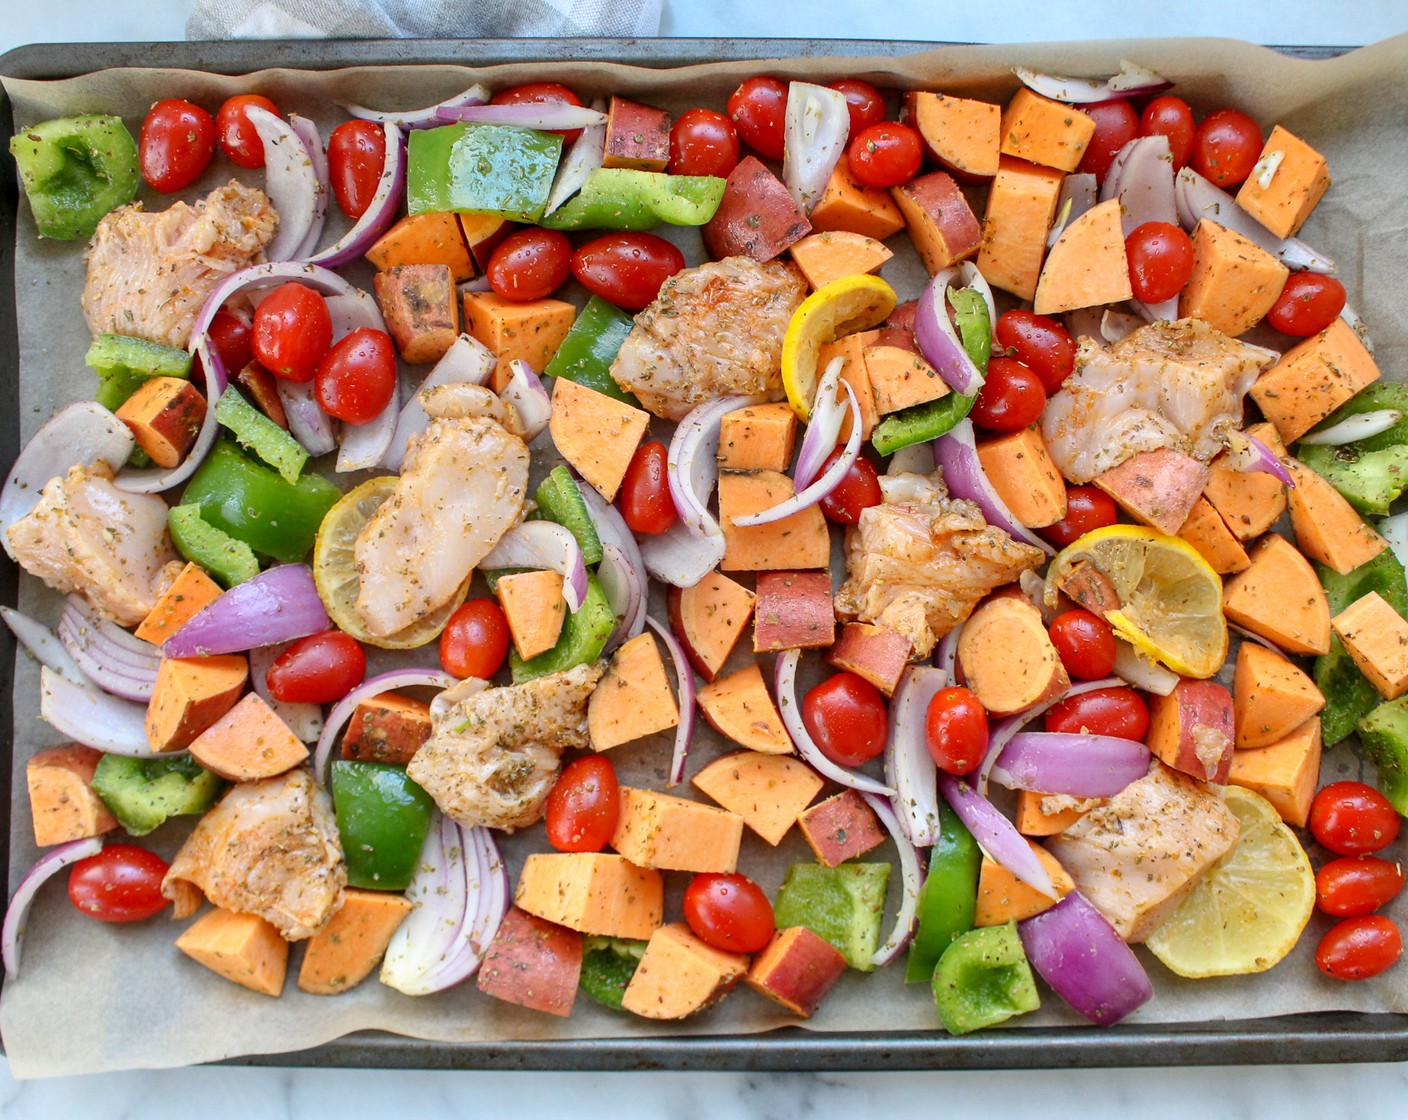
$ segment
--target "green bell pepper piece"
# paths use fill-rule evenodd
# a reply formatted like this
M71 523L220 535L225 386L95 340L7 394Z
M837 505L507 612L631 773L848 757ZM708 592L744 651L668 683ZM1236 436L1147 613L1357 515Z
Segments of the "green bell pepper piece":
M610 374L611 365L634 324L633 317L594 294L577 316L565 339L545 368L544 375L570 380L636 407L640 404L634 394L622 389Z
M725 179L712 176L681 176L623 168L598 168L589 173L579 193L557 210L541 218L539 224L546 228L567 231L590 229L645 231L663 223L681 226L701 226L715 215L723 196Z
M224 787L224 782L187 755L142 758L104 754L96 767L91 784L93 789L125 830L133 836L142 836L151 832L172 816L202 814L212 805Z
M1316 684L1326 699L1326 705L1320 713L1323 742L1328 747L1346 738L1355 728L1356 722L1373 710L1380 700L1377 690L1360 672L1337 635L1332 634L1330 651L1316 658L1313 674ZM1393 551L1385 547L1374 559L1343 575L1323 565L1316 565L1316 570L1326 594L1331 615L1337 614L1371 591L1377 592L1401 615L1408 618L1408 577Z
M543 216L562 148L561 136L532 129L497 125L459 123L438 128L412 131L408 142L407 195L408 213L459 211L495 214L517 221L535 223Z
M1408 816L1408 695L1379 705L1357 724L1364 757L1377 768L1379 789L1401 815Z
M979 292L971 288L962 288L948 292L948 299L955 312L955 327L966 352L981 374L986 374L991 353L993 325L990 320L986 301Z
M246 401L238 389L229 385L215 406L215 419L233 434L238 442L264 462L275 469L287 483L296 484L310 454L291 435Z
M510 649L511 680L516 684L594 662L598 659L616 625L615 615L596 576L589 572L587 594L580 608L567 614L557 643L553 648L526 661L519 657L516 650Z
M192 362L191 353L139 338L102 332L95 338L85 357L85 363L97 373L99 382L94 398L97 403L111 411L116 411L148 379L159 376L189 379Z
M411 883L436 806L428 793L408 776L404 767L379 763L338 760L331 765L331 789L339 832L346 861L349 886L377 890L402 891Z
M621 1009L625 991L643 956L649 942L590 935L584 939L579 985L582 991L595 1001L617 1010Z
M1322 476L1360 513L1367 516L1383 516L1389 513L1391 503L1397 499L1408 485L1408 444L1397 444L1375 450L1367 450L1356 442L1339 446L1298 444L1297 456L1304 465Z
M137 144L118 116L90 114L47 121L22 130L10 139L10 151L16 161L40 236L66 240L88 238L108 212L135 199L140 180Z
M566 466L558 465L541 482L534 495L538 507L537 516L564 526L571 531L578 542L585 564L591 566L600 562L603 555L601 541L579 487Z
M174 547L181 557L202 567L228 589L259 574L259 562L250 546L207 522L197 504L184 504L172 508L168 514L168 527Z
M938 960L957 937L973 928L982 854L971 834L951 808L940 803L941 828L939 838L931 850L927 875L919 893L916 930L908 951L905 982L931 982Z
M878 946L884 901L890 870L890 864L846 863L833 868L813 863L802 863L789 868L774 904L775 921L778 929L802 925L830 943L845 956L849 966L861 971L874 971L873 957Z
M1014 921L1003 925L975 929L960 935L944 953L933 975L932 989L939 1014L946 1030L956 1035L999 1024L1015 1016L1039 1009L1041 1000Z

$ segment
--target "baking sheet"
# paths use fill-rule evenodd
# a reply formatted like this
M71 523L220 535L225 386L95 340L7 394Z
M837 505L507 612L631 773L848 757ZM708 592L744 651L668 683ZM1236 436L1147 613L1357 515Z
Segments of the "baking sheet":
M471 985L424 1001L402 996L370 980L352 993L331 999L307 996L290 986L278 1002L222 982L173 950L174 927L161 921L127 929L88 922L72 912L56 883L46 889L31 918L22 977L6 985L0 1004L0 1031L17 1077L175 1064L310 1047L364 1027L448 1042L744 1034L791 1022L754 994L741 991L709 1015L681 1024L657 1025L615 1015L581 1000L571 1020L561 1022L483 998ZM893 88L930 88L1003 100L1016 88L1008 70L1018 62L1061 73L1105 73L1130 56L1180 80L1180 92L1203 111L1226 102L1287 126L1326 153L1335 184L1303 234L1336 257L1352 298L1372 329L1386 374L1403 368L1408 329L1392 312L1404 305L1405 285L1393 271L1392 244L1402 242L1405 209L1400 190L1408 158L1397 136L1408 107L1407 40L1397 39L1331 62L1307 63L1241 44L1208 41L949 49L895 59L794 59L660 71L595 63L553 62L550 75L587 94L618 92L667 105L720 104L741 78L763 69L780 76L830 79L856 73ZM408 107L447 95L478 79L500 86L542 75L542 69L526 64L481 69L423 66L395 70L358 68L317 75L276 69L237 79L128 68L55 83L5 80L18 124L88 110L120 111L133 127L157 96L178 95L213 104L232 92L256 89L288 107L336 121L335 99ZM92 379L81 363L88 339L76 302L82 276L76 246L38 242L22 206L15 253L23 436L28 436L59 404L87 394ZM1408 999L1394 975L1360 986L1324 981L1311 963L1314 926L1296 953L1266 976L1199 983L1178 981L1148 957L1158 995L1134 1017L1141 1023L1208 1022L1315 1010L1408 1011ZM870 976L848 975L807 1027L828 1032L934 1031L936 1018L923 988L903 988L899 967ZM37 718L37 670L25 657L16 668L15 790L23 790L23 759L60 736ZM789 862L811 857L795 838L772 859L751 835L741 866L772 888ZM670 748L666 736L612 753L632 767L661 773ZM11 821L11 886L34 857L26 809ZM1043 1010L1003 1036L1031 1034L1033 1027L1083 1024L1048 994ZM26 578L21 605L52 619L58 600ZM905 299L918 293L919 275L903 259L885 272ZM512 864L540 840L536 829L504 845ZM1336 775L1359 772L1353 756L1343 747L1326 758ZM696 747L706 761L720 746L705 728Z

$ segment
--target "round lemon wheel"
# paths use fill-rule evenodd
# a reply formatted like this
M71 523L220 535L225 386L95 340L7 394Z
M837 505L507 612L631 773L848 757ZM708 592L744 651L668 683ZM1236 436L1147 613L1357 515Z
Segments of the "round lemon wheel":
M437 638L451 615L464 601L469 585L466 580L448 602L400 631L385 637L369 634L355 608L360 583L353 550L358 535L379 507L394 491L397 481L396 476L381 476L365 482L346 494L329 511L318 530L313 553L313 571L316 586L325 608L334 624L360 642L387 649L409 649L419 647Z
M1316 894L1313 867L1295 835L1264 797L1233 785L1226 790L1226 802L1241 824L1239 839L1232 850L1208 870L1170 919L1158 928L1145 944L1165 966L1182 977L1199 978L1256 973L1268 970L1284 958L1297 943L1312 914Z
M1104 615L1116 633L1145 655L1185 677L1211 678L1223 666L1228 650L1228 631L1222 608L1222 580L1193 547L1181 539L1141 526L1118 524L1090 531L1060 552L1050 566L1046 580L1046 595L1053 600L1059 580L1080 561L1088 561L1111 582L1122 607Z
M781 376L789 404L801 420L807 421L819 378L818 366L821 347L843 336L876 327L887 319L897 303L897 297L890 285L878 277L867 273L840 278L824 285L809 296L792 316L784 338L781 361Z

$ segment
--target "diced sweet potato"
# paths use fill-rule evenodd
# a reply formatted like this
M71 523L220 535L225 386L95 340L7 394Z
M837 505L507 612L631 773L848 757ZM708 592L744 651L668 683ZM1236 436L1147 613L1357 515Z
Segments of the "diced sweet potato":
M1238 204L1278 237L1290 237L1299 230L1330 184L1326 161L1320 153L1277 123L1265 143L1257 164L1258 169L1275 164L1264 186L1260 172L1253 172L1243 183L1235 198Z
M287 416L277 390L277 379L266 369L256 361L252 361L235 375L235 380L249 397L254 405L268 418L286 432L289 426Z
M443 265L449 268L452 280L457 283L473 279L475 268L458 216L453 213L427 211L402 218L377 240L364 256L380 271L405 265Z
M190 743L189 749L192 757L208 770L231 781L247 781L279 775L308 759L308 750L283 720L256 693L249 693L227 713Z
M830 532L821 509L813 505L774 522L744 527L733 524L734 517L766 510L793 496L794 488L791 478L778 472L760 470L744 472L721 471L718 490L721 527L725 538L725 555L720 567L727 571L765 571L783 569L829 569L831 548Z
M649 425L649 413L565 378L556 378L553 388L549 429L555 446L567 461L608 501L613 500L634 454Z
M1209 464L1210 476L1204 488L1204 495L1239 541L1245 542L1260 536L1276 522L1287 507L1286 488L1276 477L1264 472L1239 472L1230 467L1224 453ZM1284 451L1274 427L1268 423L1260 423L1247 429L1247 433L1279 452Z
M634 865L622 856L609 853L537 853L527 855L514 896L514 904L524 911L579 932L603 936L636 939L648 939L663 920L663 882L659 872Z
M716 679L700 688L696 697L700 709L712 727L735 742L759 753L784 755L793 753L794 748L782 722L781 717L768 691L758 664L753 662L736 672Z
M384 693L364 700L358 704L348 722L341 745L341 756L347 760L405 765L428 740L432 730L429 705L423 701L393 693Z
M610 100L602 165L607 168L623 168L654 172L664 171L669 163L671 120L669 112L613 95Z
M582 933L549 922L512 906L505 915L485 955L477 977L477 988L491 997L531 1009L563 1017L570 1015L577 991L583 956Z
M693 666L708 681L713 681L745 631L752 616L755 597L753 593L721 573L713 571L691 588L671 588L668 595L668 609L672 629Z
M1028 839L1030 849L1047 872L1058 895L1053 898L1020 881L1005 867L984 854L981 863L974 925L979 928L1004 924L1009 921L1021 921L1047 911L1074 889L1074 881L1049 852L1038 844Z
M461 212L456 215L466 244L475 263L481 270L485 269L494 250L502 240L521 226L498 214Z
M721 420L718 459L721 470L769 470L785 474L791 462L798 422L796 414L785 401L766 404L746 406L725 414Z
M522 659L527 660L552 648L557 643L566 614L566 603L562 593L563 577L558 572L545 570L515 573L499 577L495 593L505 615L515 648Z
M1075 171L1095 131L1095 120L1087 114L1022 88L1012 98L1001 117L1001 153L1067 172Z
M789 252L813 291L832 281L848 276L876 272L894 255L880 240L849 231L825 231L809 235L792 245Z
M188 379L173 377L153 377L146 380L116 411L116 416L127 425L139 447L160 467L171 468L179 464L193 445L204 419L207 401Z
M542 371L561 346L575 320L576 308L572 303L548 298L530 301L511 301L491 292L465 292L463 299L465 331L489 349L498 360L489 385L496 392L502 392L510 377L509 363L515 359L524 360L534 371Z
M221 594L221 588L196 563L188 562L168 587L158 598L152 609L134 632L137 637L159 646L176 633L196 614Z
M1120 609L1122 605L1113 582L1090 562L1081 559L1057 577L1057 587L1066 596L1085 609L1102 617L1109 611Z
M1271 802L1285 822L1302 829L1307 823L1321 768L1322 742L1321 722L1318 717L1307 721L1283 738L1265 748L1235 752L1229 776L1229 783L1253 790Z
M976 253L982 241L982 229L956 182L948 173L937 171L916 178L903 185L892 189L892 194L905 220L912 242L928 272L932 275Z
M1237 656L1233 688L1236 748L1241 749L1266 747L1279 740L1317 714L1326 705L1325 697L1306 673L1281 655L1254 642L1242 642Z
M153 751L159 753L186 749L193 740L233 708L238 700L248 679L248 663L243 655L233 654L202 658L179 659L165 658L161 661L145 721L147 737Z
M92 778L103 753L81 744L73 743L39 751L27 760L26 777L35 843L41 847L97 836L116 828L119 824L92 788Z
M989 712L997 716L1016 713L1055 697L1069 687L1070 680L1037 609L1028 599L1014 596L998 596L983 603L971 615L959 639L957 657L968 685Z
M835 617L830 575L826 572L793 571L761 572L757 579L757 595L754 614L754 652L770 652L792 649L825 648L835 641Z
M873 684L888 697L893 694L913 652L913 644L909 638L885 627L862 623L847 623L842 628L841 634L826 656L828 663L839 669L855 673Z
M1286 442L1298 439L1361 390L1379 378L1381 372L1353 328L1338 317L1328 328L1288 349L1276 364L1260 375L1249 393Z
M1408 623L1378 592L1372 591L1353 603L1331 619L1331 625L1356 665L1385 700L1394 699L1408 691Z
M1027 528L1038 528L1050 525L1066 516L1066 488L1061 476L1051 459L1039 426L1033 425L1018 431L983 439L977 442L978 457L989 480L1016 519Z
M805 926L794 926L776 932L767 946L755 956L745 979L751 988L803 1019L810 1017L848 966L844 954Z
M450 267L442 264L397 265L377 273L373 279L374 291L389 332L404 360L411 364L433 363L442 357L459 334L459 303Z
M911 334L905 346L882 343L881 338L891 332L876 331L876 344L864 346L862 355L876 413L882 415L941 398L949 393L949 387L932 367L914 348Z
M776 847L823 786L823 781L812 769L798 759L778 754L765 754L750 750L731 753L716 760L695 775L693 784L726 809L739 815L746 825L771 845Z
M1118 505L1138 521L1170 535L1177 534L1188 518L1211 476L1209 468L1203 463L1170 447L1138 453L1095 478L1094 484L1113 498Z
M230 981L265 995L277 997L281 994L287 970L288 944L271 923L255 915L215 909L188 927L175 942L177 948L198 963Z
M1123 301L1132 297L1121 218L1121 203L1113 198L1093 207L1067 226L1047 255L1035 290L1034 307L1037 313L1045 315Z
M663 870L727 873L735 872L744 821L739 814L647 789L621 787L620 815L610 843L621 855L639 867Z
M588 731L593 750L602 751L678 726L679 709L654 637L647 631L622 644L616 651L606 672L591 695L588 704Z
M711 947L693 935L683 923L672 923L655 931L625 991L622 1002L623 1009L647 1018L663 1020L681 1019L707 1008L725 995L747 971L749 960L747 956L725 952Z
M1046 251L1048 233L1055 216L1064 173L1004 155L990 190L983 226L984 235L977 259L979 269L991 285L1029 301L1034 298Z
M812 231L812 225L783 183L753 155L746 155L728 176L719 207L702 231L705 247L714 260L741 254L760 262L771 260Z
M307 941L298 979L299 990L318 995L336 995L355 987L378 966L396 930L414 907L410 901L398 894L349 887L345 889L343 905L324 927Z
M798 816L798 823L803 835L819 862L828 867L834 867L874 849L886 841L887 834L877 815L855 789L848 789L811 807Z
M1210 219L1199 220L1193 234L1194 270L1179 298L1179 315L1203 320L1225 334L1235 337L1249 330L1264 317L1279 296L1290 270L1272 255L1244 236Z
M837 163L822 194L814 206L809 216L812 227L819 231L850 231L882 241L906 227L904 218L888 190L865 186L854 178L847 159L842 158Z
M1146 743L1152 753L1167 765L1202 781L1225 785L1234 749L1233 697L1226 688L1214 681L1183 678L1169 696L1149 696L1150 725Z
M1291 543L1278 535L1272 534L1263 538L1249 554L1251 567L1226 581L1223 598L1224 612L1228 620L1247 629L1289 652L1303 654L1322 654L1329 650L1331 629L1328 601L1312 566Z
M1313 560L1332 568L1341 574L1347 574L1376 557L1387 545L1385 539L1369 525L1334 487L1317 473L1288 455L1282 459L1297 485L1287 493L1292 528L1300 551Z
M1206 498L1200 495L1177 535L1194 547L1218 575L1243 571L1250 563L1244 548L1218 512Z
M865 350L878 340L879 330L870 330L850 334L821 345L818 351L818 369L823 370L838 356L845 360L840 372L842 380L850 385L855 395L862 423L862 439L869 439L880 418L865 358ZM849 438L851 427L850 411L847 407L838 440L843 443Z
M1054 795L1031 791L1018 791L1016 826L1021 835L1032 837L1043 837L1059 834L1075 823L1088 810L1080 806L1067 804L1048 812L1045 802ZM1072 799L1058 795L1057 800L1067 803ZM1103 804L1101 800L1096 800L1092 806Z
M927 156L947 168L972 176L983 178L994 176L998 172L1002 129L1001 107L991 103L924 91L913 91L904 96L904 117L919 134Z

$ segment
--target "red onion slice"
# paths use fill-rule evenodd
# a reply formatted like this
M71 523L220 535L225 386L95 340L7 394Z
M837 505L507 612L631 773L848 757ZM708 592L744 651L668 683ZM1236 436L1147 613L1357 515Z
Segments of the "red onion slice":
M151 699L161 659L160 650L99 615L78 596L71 596L58 627L58 639L87 679L80 682L86 686L90 681L115 696L145 704Z
M328 715L314 752L312 767L314 778L320 784L324 784L325 772L337 737L359 704L364 700L384 693L412 687L431 687L443 691L458 683L455 677L440 670L425 668L405 668L384 673L363 682L336 704Z
M1372 355L1374 351L1374 344L1368 332L1367 326L1354 307L1346 303L1340 312L1339 317L1349 325L1367 351Z
M953 497L970 500L978 504L989 523L1005 531L1012 537L1039 549L1048 556L1053 556L1055 550L1041 538L1020 523L988 480L977 454L972 422L965 418L949 432L934 441L935 457L950 493Z
M451 840L465 852L466 906L460 928L449 943L442 963L430 969L425 981L432 991L439 991L465 980L477 970L495 936L508 907L509 889L506 869L488 830L478 826L468 828L455 824L458 834Z
M1042 715L1057 703L1095 690L1123 685L1123 681L1114 677L1108 677L1097 680L1082 682L1068 689L1060 695L1000 721L990 727L988 747L975 775L974 785L979 795L986 797L989 778L999 758L1010 741L1028 724ZM1038 791L1048 793L1057 791Z
M145 729L146 705L125 700L71 682L46 666L41 669L40 715L55 728L76 742L105 752L133 757L147 757L153 754Z
M1149 222L1178 223L1174 194L1174 176L1168 139L1162 134L1135 138L1123 146L1116 158L1122 157L1117 174L1113 166L1103 183L1100 193L1100 201L1118 198L1121 205L1122 228L1126 237L1139 226Z
M461 383L485 385L496 365L496 359L485 346L467 334L460 334L402 408L389 446L381 461L382 466L398 472L404 460L409 440L425 431L430 421L420 400L420 393L444 384Z
M312 158L298 133L282 118L256 105L246 107L246 115L262 142L266 172L265 188L278 216L278 225L274 238L265 251L267 260L278 261L296 258L312 227L318 206L320 187Z
M1097 198L1097 181L1095 175L1089 173L1069 174L1063 179L1057 201L1057 216L1048 235L1047 248L1054 247L1063 230L1095 205ZM1114 164L1107 173L1107 182L1116 174Z
M1007 818L963 779L940 771L938 778L940 792L988 856L1011 872L1015 877L1048 897L1057 898L1057 892L1046 869L1036 857L1027 841Z
M901 832L917 847L930 847L939 840L941 822L939 812L935 765L928 749L926 718L930 701L952 679L943 669L914 664L905 669L891 702L889 727L884 758L886 780L896 791L894 802Z
M407 995L427 995L435 990L430 981L435 970L446 963L453 953L471 907L477 906L477 899L470 899L465 865L467 854L455 822L441 814L428 830L413 877L404 894L415 906L395 932L384 956L379 976L381 982Z
M77 685L86 687L91 683L54 632L37 621L9 607L0 606L0 615L20 643L44 666Z
M901 448L893 453L886 471L887 476L892 477L902 474L911 473L930 476L936 468L932 446L928 443L918 443Z
M308 258L308 263L331 268L340 267L364 255L371 246L396 220L404 191L407 159L404 139L398 127L391 123L383 123L385 159L377 187L367 208L353 226L332 245Z
M657 580L682 589L695 586L722 561L725 551L725 542L721 531L714 537L700 538L692 534L682 522L678 522L665 533L648 538L640 544L640 551L646 571Z
M834 89L806 82L792 81L789 85L784 124L783 181L794 200L804 213L810 213L823 192L835 167L845 152L850 126L850 111L844 94Z
M957 649L963 628L963 623L961 623L940 639L935 651L934 663L936 668L944 672L949 680L957 683Z
M382 461L392 443L400 416L400 383L398 377L391 398L378 416L367 424L355 425L342 422L339 432L339 451L335 466L336 472L343 473L375 467ZM354 289L350 294L331 296L326 300L333 325L334 343L359 329L387 330L376 300L366 292Z
M1040 732L1022 732L1012 737L991 773L992 779L1007 788L1084 798L1113 797L1131 783L1148 774L1150 754L1142 743L1113 736Z
M526 442L533 440L548 426L551 414L551 399L538 374L522 359L514 359L508 364L511 372L509 381L500 396L514 407L521 421Z
M844 401L839 397L840 375L846 359L839 356L830 361L819 379L794 473L795 490L801 491L815 479L826 459L837 445L841 427L847 411Z
M1018 930L1031 965L1049 986L1077 1012L1099 1026L1112 1026L1153 997L1153 987L1137 957L1105 918L1077 892L1072 892L1050 909L1018 924Z
M931 280L918 301L915 314L914 339L921 355L953 391L968 396L975 394L982 386L984 379L959 339L948 313L947 304L947 289L961 273L958 267L942 269Z
M1178 172L1175 183L1175 203L1180 223L1191 232L1201 218L1206 218L1246 237L1278 258L1291 269L1333 274L1336 270L1334 261L1297 238L1280 239L1239 206L1232 197L1188 166Z
M315 397L313 382L299 383L276 378L276 390L288 421L290 432L314 458L329 453L338 446L332 419L322 410Z
M1379 521L1376 528L1389 544L1399 562L1408 566L1408 512L1394 515Z
M800 656L800 650L792 649L778 654L775 667L775 682L778 704L784 724L796 747L799 755L820 774L839 784L863 793L870 793L889 798L896 796L895 789L836 764L824 755L809 734L802 719L800 706L796 693L795 675Z
M341 104L342 108L354 118L409 128L433 127L440 122L436 114L439 109L486 104L490 99L491 93L484 85L476 83L465 90L437 104L419 109L403 111L377 111L358 104Z
M1079 78L1069 78L1040 73L1024 67L1015 67L1013 72L1022 83L1040 95L1057 101L1074 104L1093 103L1120 97L1131 97L1171 88L1174 83L1143 66L1127 60L1121 60L1119 73L1101 81Z
M328 159L317 124L310 119L291 112L288 117L289 125L302 142L309 158L318 186L315 197L313 213L308 231L295 253L293 259L305 259L314 253L325 225L330 180Z
M915 928L920 890L923 878L916 846L906 834L901 826L902 815L897 819L896 813L892 811L893 801L878 797L874 794L862 793L862 797L875 813L894 840L899 855L902 877L902 897L893 928L883 943L872 956L872 963L879 968L891 963L910 941Z
M1100 316L1099 335L1106 342L1112 344L1122 340L1144 324L1140 317L1106 308ZM1163 304L1154 306L1162 308Z
M1170 695L1180 679L1179 675L1140 654L1132 644L1116 636L1116 659L1112 670L1115 677L1132 686L1160 696Z
M1391 409L1382 409L1354 415L1327 428L1302 436L1299 441L1302 445L1316 445L1337 446L1379 435L1397 425L1403 418L1402 411Z
M78 628L90 631L94 639L106 647L109 655L128 665L139 668L156 667L161 659L161 653L157 646L139 637L103 616L82 596L76 593L68 596L63 617L78 624Z
M272 567L224 592L192 617L181 629L164 643L163 652L168 657L185 658L240 653L256 648L291 641L329 629L331 624L316 587L311 570L305 564L284 564Z
M609 652L622 642L640 634L645 628L648 593L648 582L641 552L635 538L618 510L606 501L590 486L578 483L578 488L587 506L603 546L603 561L598 565L597 574L618 621L616 627L603 652Z
M745 527L775 522L816 504L833 492L841 483L859 456L861 443L862 423L859 406L850 384L843 382L842 386L847 394L852 421L850 434L844 449L835 462L807 487L769 509L735 518L734 524Z
M544 212L545 216L553 213L580 191L591 172L602 167L604 161L606 126L604 122L584 128L558 167ZM603 110L606 104L605 100L599 99L592 103L592 109L599 112Z
M1227 465L1239 472L1252 473L1256 472L1269 474L1288 487L1294 488L1296 484L1292 476L1275 452L1262 441L1246 432L1229 431L1226 435L1228 444Z
M477 566L481 571L508 568L520 568L555 571L564 577L562 595L572 613L580 609L588 590L587 573L580 546L575 535L565 526L547 520L535 520L522 523L507 532Z
M316 743L323 729L323 714L320 704L282 701L274 697L268 688L267 675L272 665L287 648L286 642L277 645L258 647L250 650L248 654L250 681L254 690L287 725L300 740L306 743Z
M679 785L683 780L695 719L695 707L696 687L691 666L680 643L669 628L647 614L646 622L658 635L667 649L674 666L677 682L679 715L667 786L672 787Z
M6 977L12 980L18 976L21 950L26 927L25 922L35 896L42 885L61 870L81 860L96 855L102 850L103 842L101 836L66 842L43 853L21 880L6 911L0 935L0 945Z
M440 106L435 111L436 120L447 123L468 123L500 125L550 131L583 129L594 126L605 126L608 118L606 113L592 108L560 102L524 102L504 105L482 104L478 105Z
M998 315L993 291L976 264L971 261L961 261L958 266L958 274L963 286L970 287L982 297L988 316L990 332L995 331Z

